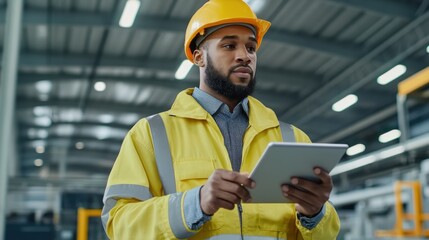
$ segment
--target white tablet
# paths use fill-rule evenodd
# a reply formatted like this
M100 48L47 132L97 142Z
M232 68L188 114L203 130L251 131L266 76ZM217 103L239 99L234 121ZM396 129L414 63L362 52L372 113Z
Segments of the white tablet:
M248 189L251 195L252 203L285 203L291 201L283 196L281 189L281 185L290 182L291 177L301 177L315 180L316 177L313 172L313 167L320 167L329 172L334 168L344 154L349 145L343 144L311 143L299 143L277 142L273 142L268 145L254 169L249 177L257 183L255 189Z

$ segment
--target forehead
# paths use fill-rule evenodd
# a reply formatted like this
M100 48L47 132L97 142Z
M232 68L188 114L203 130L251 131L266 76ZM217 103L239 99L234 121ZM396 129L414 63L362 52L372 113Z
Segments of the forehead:
M222 28L209 35L206 40L213 39L219 39L219 40L227 36L231 36L238 37L239 39L243 38L243 39L247 40L250 38L255 38L255 33L254 35L253 31L246 27L242 26L228 26L223 28Z

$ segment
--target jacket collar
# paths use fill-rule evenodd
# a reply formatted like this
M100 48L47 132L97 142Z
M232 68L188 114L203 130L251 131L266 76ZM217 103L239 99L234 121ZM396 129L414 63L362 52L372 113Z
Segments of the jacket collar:
M192 95L196 100L209 114L213 116L217 111L219 111L222 106L226 106L226 104L214 97L200 89L196 87L195 87L193 92ZM247 97L240 102L235 106L234 111L238 109L242 109L245 113L248 118L248 101Z
M190 88L179 93L176 98L170 110L168 111L169 115L186 118L201 120L206 120L210 115L192 96L194 89ZM266 107L259 101L249 95L248 99L249 103L248 102L249 109L248 113L249 117L249 125L259 132L265 129L279 126L279 123L274 111Z

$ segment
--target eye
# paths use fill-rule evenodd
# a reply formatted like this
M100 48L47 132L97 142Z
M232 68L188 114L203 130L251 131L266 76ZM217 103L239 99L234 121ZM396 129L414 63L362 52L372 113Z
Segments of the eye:
M227 44L223 45L224 48L229 49L235 49L235 44Z
M254 46L249 46L248 48L247 46L247 50L249 53L253 53L256 52L256 47Z

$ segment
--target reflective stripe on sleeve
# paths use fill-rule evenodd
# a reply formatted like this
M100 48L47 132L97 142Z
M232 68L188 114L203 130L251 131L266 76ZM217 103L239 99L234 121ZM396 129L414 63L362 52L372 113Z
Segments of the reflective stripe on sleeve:
M158 113L147 118L151 130L156 162L158 170L164 190L164 194L168 195L176 192L176 186L174 173L169 144L164 124L162 118Z
M106 188L103 199L104 206L102 211L101 218L104 229L106 229L106 225L109 218L109 213L112 208L116 205L117 199L137 199L143 201L149 199L153 197L148 188L140 185L124 184L120 184L116 185L113 185Z
M283 139L283 142L296 142L295 136L292 125L279 121L281 131Z
M182 207L181 202L182 204L183 193L174 193L176 194L171 194L169 198L169 224L175 237L179 239L184 239L192 237L196 232L197 231L189 231L187 227L185 226L186 224L182 216Z
M240 240L242 239L240 234L222 234L220 235L214 236L207 239L208 240ZM244 236L244 239L247 240L273 240L284 239L286 240L286 238L269 237L259 236Z

